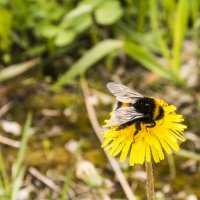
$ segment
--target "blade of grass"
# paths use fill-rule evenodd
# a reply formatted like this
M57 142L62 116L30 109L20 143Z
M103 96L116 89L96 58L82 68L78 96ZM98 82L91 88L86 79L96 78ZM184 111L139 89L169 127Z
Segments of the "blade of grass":
M11 194L11 200L17 200L18 198L18 196L17 195L20 188L22 184L24 176L26 169L24 166L21 166L17 176L15 179L15 181L13 182Z
M12 12L11 12L7 9L6 9L1 6L0 9L0 43L1 49L6 50L8 50L10 46L11 41L10 38L10 34L12 26L12 21L13 15L12 17Z
M20 148L18 153L16 162L13 164L12 173L13 178L16 177L19 170L22 164L24 157L27 145L28 137L28 132L30 128L32 119L32 115L29 113L26 120L22 134L22 137Z
M161 32L159 28L159 24L158 19L159 19L158 14L158 0L150 0L149 2L150 6L149 13L151 25L153 31L155 36L155 39L160 47L161 53L162 51L162 55L167 59L169 59L170 56L166 41L167 40L164 40L161 34Z
M174 153L176 154L183 157L193 159L199 161L200 161L200 155L196 153L186 150L180 149L182 150L180 150L177 152Z
M195 25L198 20L199 11L200 7L200 1L198 0L191 0L190 2L191 10L190 11L192 19L193 26L195 26Z
M2 185L5 190L5 192L8 191L9 185L9 179L6 173L6 169L5 162L2 155L2 151L0 147L0 174L2 181Z
M37 64L38 64L39 60L40 59L34 59L23 63L12 65L0 71L0 82L4 81L17 76L25 72Z
M140 46L133 43L128 42L124 44L124 51L130 56L137 61L144 65L144 67L145 67L151 71L155 72L166 78L171 80L176 81L175 77L173 75L170 71L157 61L156 57L153 56L149 51L145 49Z
M8 199L5 188L3 186L2 180L0 177L0 199L3 200L7 200Z
M28 133L31 125L32 119L32 115L29 113L28 115L23 129L21 143L20 148L18 153L17 158L15 162L12 167L12 180L13 178L12 184L11 199L14 200L16 199L16 195L21 185L25 171L25 169L22 165L22 163L24 159L26 149L27 145L28 137Z
M139 0L141 1L136 1L135 4L137 3L138 5L137 4L138 8L138 15L137 26L137 30L141 32L144 32L145 26L145 18L148 13L148 9L146 9L148 5L148 2L145 0Z
M148 49L153 51L155 52L159 52L160 49L158 47L155 43L155 42L149 39L149 34L141 34L141 32L138 32L127 24L123 22L118 22L115 26L117 32L118 32L126 38L126 40L129 40L131 42L135 42L142 45L143 46L147 47Z
M106 40L98 44L91 49L86 52L77 62L72 65L69 71L68 71L62 76L60 78L54 85L53 87L56 88L60 87L66 84L70 81L77 76L81 74L105 56L111 52L119 49L123 46L123 42L119 40L113 40L109 39L111 40Z
M67 173L65 180L64 186L61 192L61 196L60 200L64 200L68 198L68 191L70 184L72 181L73 174L74 170L74 166L72 167L71 167Z
M180 64L180 60L181 50L183 43L183 41L187 28L189 13L189 1L187 0L179 0L178 2L177 9L175 15L173 31L173 40L172 59L172 69L175 75L178 76L179 76Z
M1 148L0 151L0 199L5 200L7 200L7 196L9 183L7 182L9 182L8 179L6 172L5 163L2 155Z
M174 21L173 20L174 12L176 5L176 4L175 0L164 0L160 1L160 2L163 9L163 18L166 23L166 24L168 31L168 37L172 38L172 34L174 33L172 33Z
M190 12L192 19L192 24L193 26L192 33L195 44L196 42L197 48L197 50L200 45L199 37L200 33L200 18L198 17L200 10L200 1L198 0L193 0L191 1L190 2L191 8Z

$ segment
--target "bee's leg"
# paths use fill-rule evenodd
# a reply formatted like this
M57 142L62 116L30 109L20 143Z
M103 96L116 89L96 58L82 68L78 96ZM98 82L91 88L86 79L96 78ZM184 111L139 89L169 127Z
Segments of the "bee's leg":
M136 131L134 132L134 136L136 136L141 129L141 124L140 123L142 122L138 121L135 123Z
M127 127L127 125L125 124L123 124L119 126L116 130L117 131L118 131Z
M149 125L145 127L151 128L156 126L156 122L154 121Z

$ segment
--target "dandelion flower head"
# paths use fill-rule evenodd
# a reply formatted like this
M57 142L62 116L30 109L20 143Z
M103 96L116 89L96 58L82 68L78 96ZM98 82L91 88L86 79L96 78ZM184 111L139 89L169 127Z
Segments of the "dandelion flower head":
M187 126L182 123L184 120L182 115L176 113L176 107L173 105L169 105L162 100L154 99L156 103L160 105L163 109L164 115L162 119L156 121L156 125L152 127L149 124L141 122L141 130L134 134L137 131L136 126L134 123L121 128L118 126L111 126L108 131L103 133L104 141L102 145L104 149L109 151L110 155L115 156L120 156L120 162L124 162L128 156L129 158L129 162L131 166L138 164L142 164L145 162L150 162L153 160L157 163L164 159L164 152L170 155L173 151L179 151L179 146L178 142L180 139L183 143L186 139L182 136ZM113 114L114 110L111 114L111 119ZM106 120L106 123L109 123L109 120Z

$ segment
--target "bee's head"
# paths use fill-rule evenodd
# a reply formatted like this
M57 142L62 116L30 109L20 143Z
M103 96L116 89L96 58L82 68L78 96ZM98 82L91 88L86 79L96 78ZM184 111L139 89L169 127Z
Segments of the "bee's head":
M138 112L140 112L146 114L152 115L154 111L155 106L155 102L153 98L143 97L145 98L141 98L137 100L137 101L134 105L134 106Z

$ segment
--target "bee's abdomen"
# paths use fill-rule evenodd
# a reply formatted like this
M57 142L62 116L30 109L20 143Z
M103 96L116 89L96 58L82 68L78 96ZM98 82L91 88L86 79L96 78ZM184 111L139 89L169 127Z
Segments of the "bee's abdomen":
M154 120L158 120L162 119L164 115L164 111L162 107L160 105L156 104L154 111L154 115L153 116Z
M124 106L125 107L126 106L127 107L132 105L130 103L126 103L118 101L117 104L117 108L115 109L117 109Z

